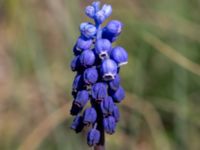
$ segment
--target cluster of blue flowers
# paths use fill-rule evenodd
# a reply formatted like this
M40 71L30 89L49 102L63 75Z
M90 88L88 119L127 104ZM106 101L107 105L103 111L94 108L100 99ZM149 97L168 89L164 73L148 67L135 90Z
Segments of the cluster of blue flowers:
M73 50L75 56L71 63L71 67L72 71L76 71L77 73L73 82L72 93L74 100L72 104L71 111L71 115L75 116L71 128L75 130L77 133L82 131L85 126L90 127L87 138L87 142L89 146L93 146L99 143L101 136L100 132L98 129L98 123L102 121L102 127L106 133L111 134L115 133L116 123L119 121L120 115L117 103L119 103L123 100L125 96L125 92L120 83L120 78L119 74L121 66L127 64L128 59L128 55L124 48L120 47L121 46L112 47L112 43L116 41L122 30L123 24L117 20L113 20L107 23L106 27L101 27L101 24L111 15L112 11L111 5L104 4L101 8L100 6L100 2L97 1L86 7L85 12L86 15L94 20L95 24L87 22L81 23L80 28L81 34L76 43ZM83 111L84 107L87 105L89 100L91 105Z

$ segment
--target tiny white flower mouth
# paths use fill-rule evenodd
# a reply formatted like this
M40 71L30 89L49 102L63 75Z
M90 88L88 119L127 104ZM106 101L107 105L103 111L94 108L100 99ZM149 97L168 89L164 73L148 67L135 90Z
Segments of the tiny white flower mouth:
M111 73L106 73L108 74L103 75L103 79L106 81L107 81L115 79L115 75Z
M122 62L118 64L118 66L122 66L128 64L128 61L124 62Z
M108 53L104 51L105 52L101 52L99 55L99 58L103 59L108 58Z

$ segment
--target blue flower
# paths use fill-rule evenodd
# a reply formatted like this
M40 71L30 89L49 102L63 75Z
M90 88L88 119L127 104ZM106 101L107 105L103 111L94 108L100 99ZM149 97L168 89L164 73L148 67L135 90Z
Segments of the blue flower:
M76 75L75 79L74 79L72 87L72 91L76 92L81 89L83 88L84 84L83 80L82 75L78 74L79 75Z
M93 124L96 120L97 118L97 114L95 109L91 107L92 108L88 108L84 111L83 118L83 123L87 125L89 124Z
M114 101L114 102L119 103L125 98L125 93L124 89L120 86L117 90L118 91L114 91L110 90L109 93L112 97Z
M106 17L104 14L105 13L101 10L99 11L95 14L95 21L99 24L101 24L105 21Z
M87 6L85 10L85 13L88 17L93 18L96 12L94 7L92 6Z
M115 119L116 122L118 122L120 118L120 113L118 108L115 104L112 115Z
M103 60L101 67L101 72L102 76L105 81L113 80L115 77L117 73L117 65L114 61L110 59L105 59L107 60Z
M84 127L84 125L82 121L83 121L83 117L78 115L78 116L75 117L71 126L71 129L75 130L77 134L78 133L81 132Z
M116 125L116 122L114 118L115 117L110 116L106 118L104 118L103 122L105 131L107 132L105 133L112 134L115 132Z
M75 100L74 101L74 102L78 107L83 108L87 103L89 99L89 95L88 91L84 90L78 92Z
M100 102L104 100L105 100L105 99L107 96L107 85L104 83L100 82L95 84L92 86L92 92L91 90L92 96L92 97L95 101Z
M99 143L100 137L100 132L96 129L92 128L88 133L87 138L87 142L89 146L93 146Z
M83 50L87 50L90 49L93 43L94 42L90 39L86 39L83 37L79 37L76 43L76 50L82 52Z
M73 60L71 62L71 70L73 71L77 71L79 68L80 67L79 56L75 56Z
M116 125L120 118L120 113L118 108L115 103L119 103L124 99L125 95L125 91L120 85L120 78L119 74L120 70L120 66L126 64L128 61L128 54L122 47L118 47L112 48L112 43L117 39L120 34L122 30L123 25L120 21L114 20L110 21L106 26L107 27L102 27L102 23L111 15L112 11L112 5L104 4L101 9L99 1L95 1L90 5L85 8L85 13L88 17L94 19L95 25L91 23L87 22L81 23L80 28L80 35L75 44L73 50L75 56L71 63L71 70L76 72L77 74L73 82L72 89L72 95L74 99L70 112L72 116L76 116L73 121L71 128L77 132L81 132L84 126L94 126L89 131L87 135L87 142L89 146L93 146L101 144L101 134L99 129L102 128L107 133L112 135L115 131ZM85 109L82 116L79 115L83 110L89 100L91 107ZM98 124L98 129L96 128Z
M101 109L104 115L106 116L112 114L114 109L114 103L112 97L109 96L107 97L106 98L101 104Z
M115 91L119 88L120 84L120 76L117 74L115 78L116 79L111 80L108 84L109 84L109 88L114 91Z
M111 15L112 11L112 6L110 5L104 4L101 10L105 13L104 14L105 18L107 18Z
M94 37L97 31L96 27L92 24L87 22L85 22L81 24L80 27L81 34L85 37L89 39Z
M118 66L120 66L124 65L128 63L128 55L124 48L123 48L119 46L116 47L112 49L114 50L112 50L110 55L111 59L113 59L116 63L117 61Z
M96 42L95 49L95 53L100 57L98 58L104 59L109 57L109 54L112 48L112 46L110 42L108 41L110 40L104 39L98 39Z
M98 1L96 1L92 3L92 6L95 8L95 12L98 12L100 8L100 2Z
M92 66L95 62L95 55L93 51L91 50L86 50L82 52L79 59L82 66L87 67L85 68Z
M103 31L103 33L102 37L107 39L111 41L112 42L114 42L117 38L117 36L119 36L122 30L123 24L119 21L117 20L113 20L109 22L106 26Z
M82 110L84 108L79 106L81 105L78 105L74 102L76 101L73 101L70 112L71 115L73 116L78 115Z
M85 70L83 76L85 83L90 85L91 84L97 83L96 82L98 79L98 72L96 68L89 68Z

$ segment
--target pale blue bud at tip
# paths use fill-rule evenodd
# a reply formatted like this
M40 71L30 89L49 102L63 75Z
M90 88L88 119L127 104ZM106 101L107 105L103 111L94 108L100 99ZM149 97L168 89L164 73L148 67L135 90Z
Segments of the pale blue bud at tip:
M98 11L95 15L95 17L94 17L96 22L99 24L101 24L105 21L106 17L103 11L102 10Z
M112 49L114 50L112 50L110 55L111 59L112 59L119 65L117 66L121 66L124 65L128 63L128 54L125 49L119 46L116 47Z
M115 77L117 73L117 65L114 61L110 59L105 59L107 60L103 60L101 67L101 73L103 77L104 80L106 81L113 80Z
M104 12L105 18L107 18L111 15L112 11L112 6L107 4L104 4L101 10Z
M92 5L95 9L95 12L98 12L100 8L100 1L96 1L92 3Z
M92 6L87 6L85 9L85 13L88 17L93 18L95 14L95 8Z

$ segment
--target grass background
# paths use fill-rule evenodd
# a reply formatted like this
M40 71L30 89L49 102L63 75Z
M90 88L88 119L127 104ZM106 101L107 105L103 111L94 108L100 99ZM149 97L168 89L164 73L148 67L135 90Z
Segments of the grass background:
M122 84L126 91L127 97L120 106L121 116L121 120L118 125L116 134L106 137L106 145L107 149L118 150L200 150L200 108L199 110L200 101L200 0L194 0L102 0L102 1L113 5L113 15L110 19L118 19L124 23L124 28L120 38L115 45L121 45L129 52L129 64L121 70ZM74 75L70 70L69 65L73 57L72 48L76 39L79 35L78 27L81 22L90 20L84 14L84 7L93 1L91 0L0 0L0 150L32 150L36 149L41 150L73 150L92 149L87 147L84 133L77 135L68 128L73 118L69 114L69 108L71 104L72 98L70 94L71 86Z

